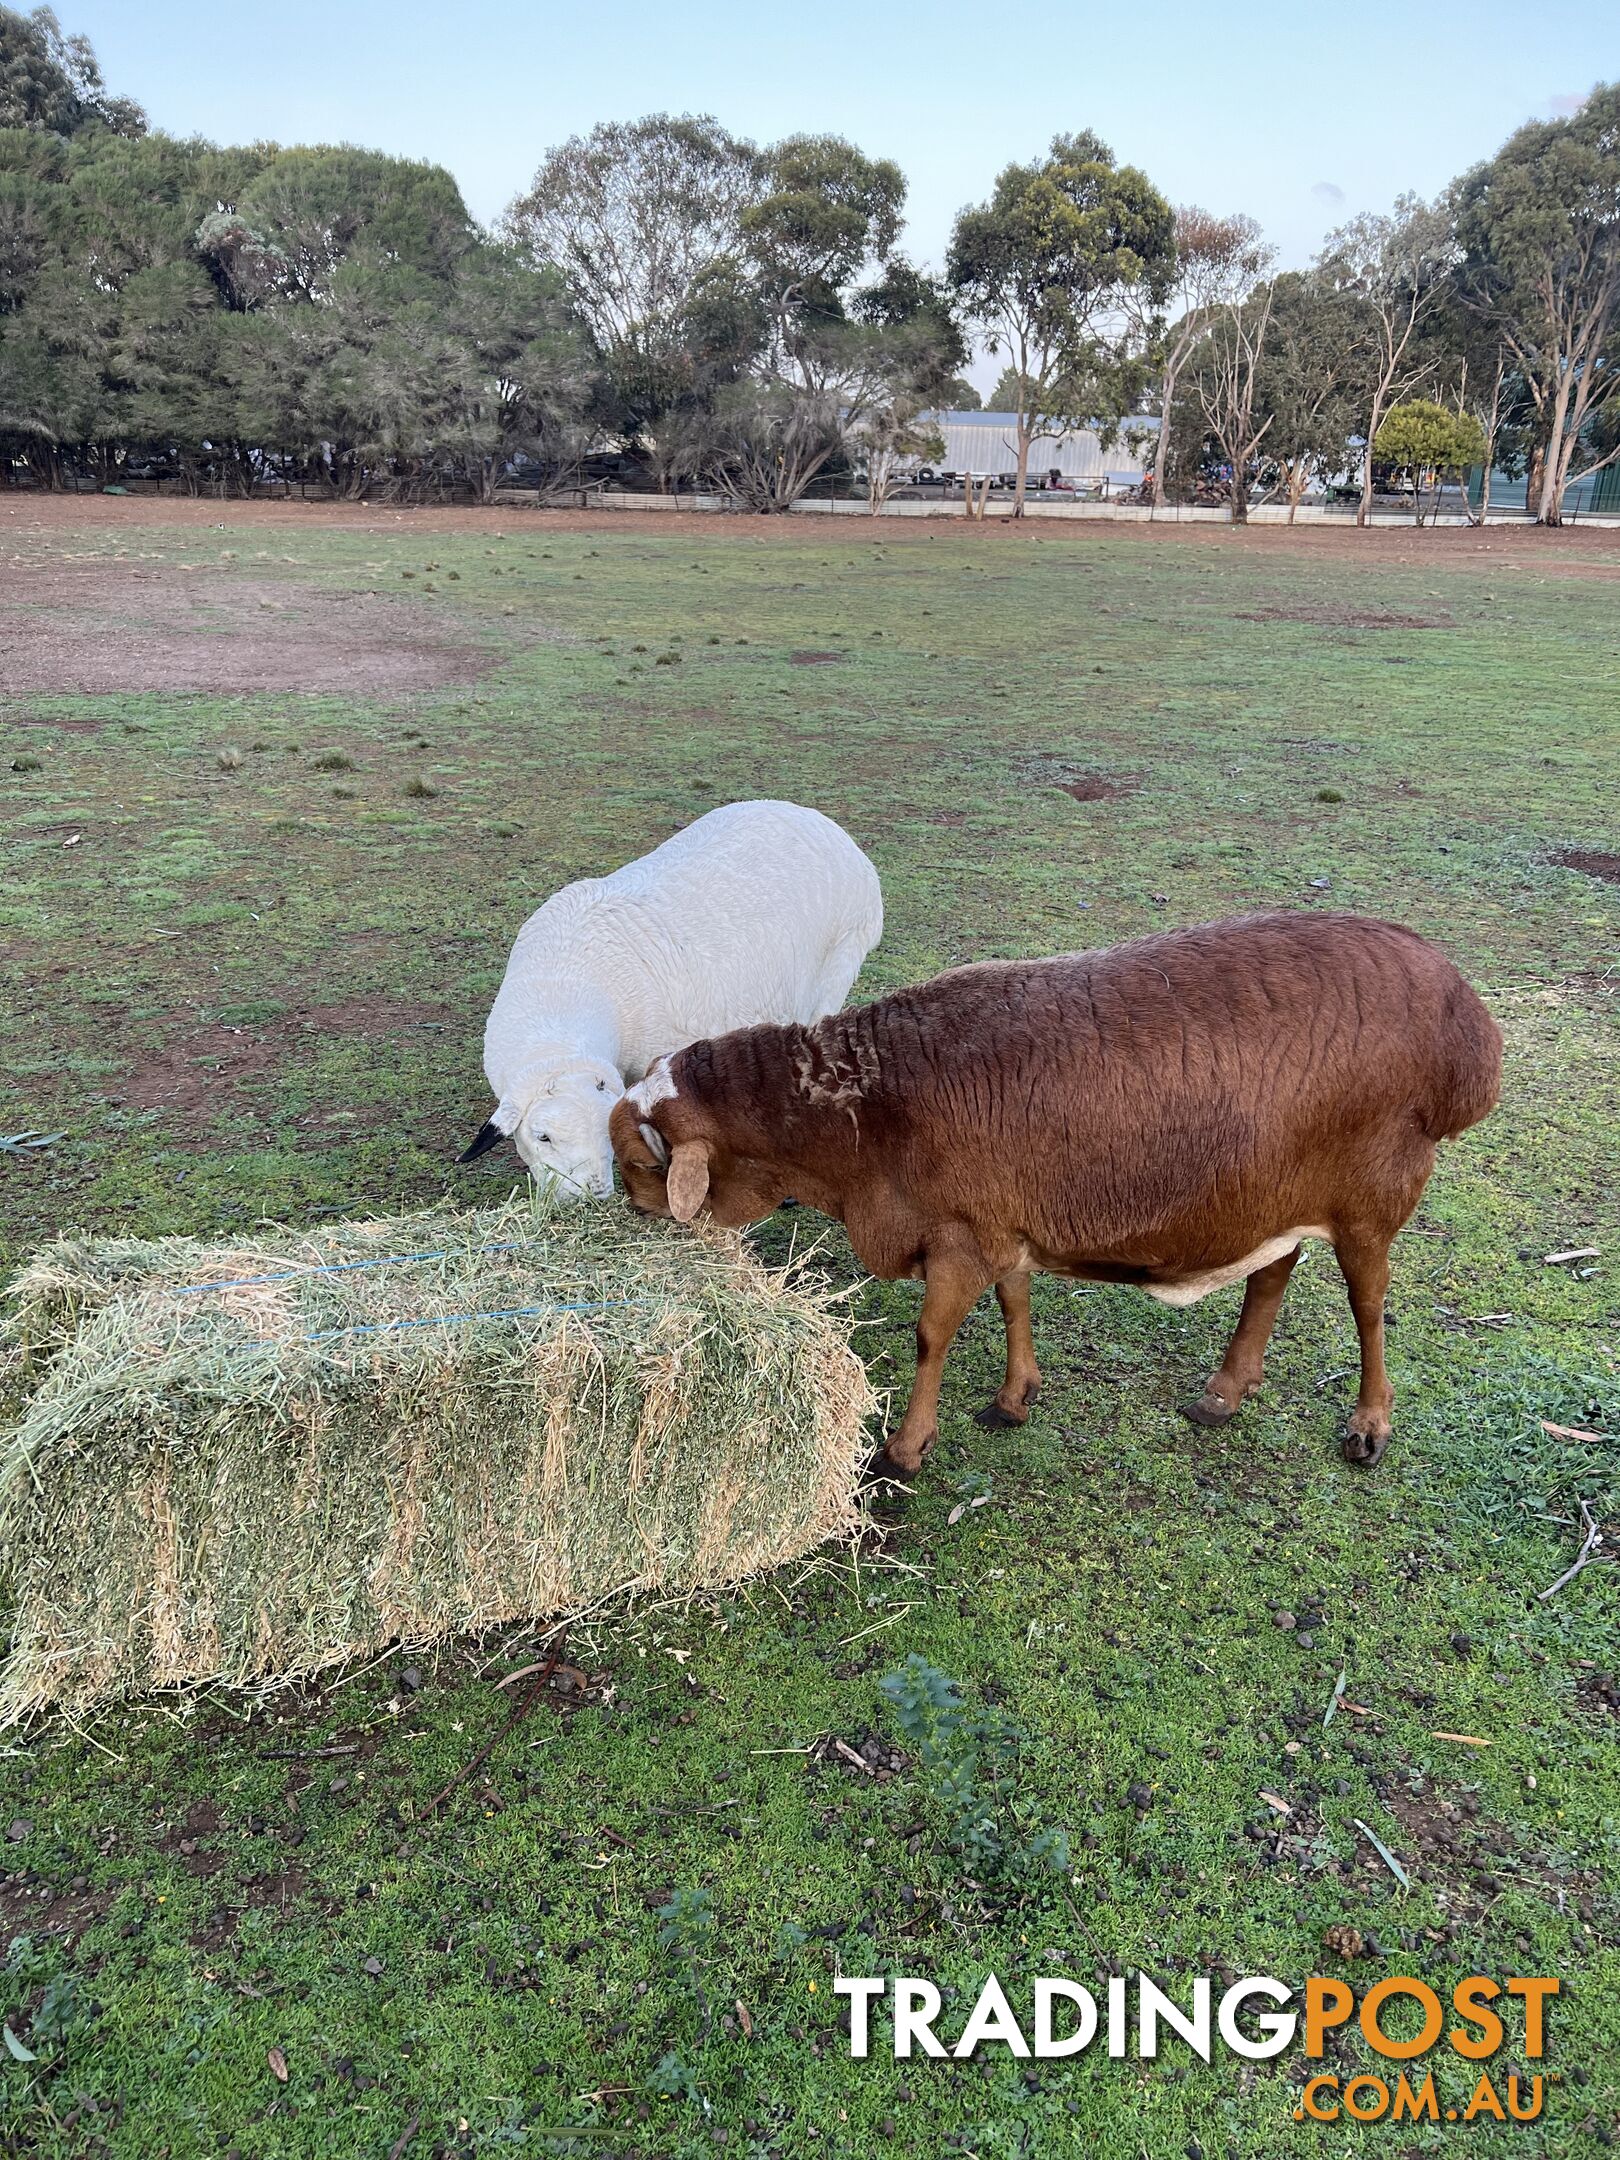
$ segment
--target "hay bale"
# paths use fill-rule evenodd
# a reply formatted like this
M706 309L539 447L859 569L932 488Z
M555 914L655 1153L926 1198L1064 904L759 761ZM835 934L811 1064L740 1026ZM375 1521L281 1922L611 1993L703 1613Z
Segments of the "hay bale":
M8 1340L25 1399L0 1461L0 1590L12 1610L12 1652L0 1676L0 1720L56 1703L76 1711L176 1682L281 1685L384 1647L583 1607L630 1587L685 1592L719 1586L798 1556L851 1526L857 1462L873 1392L832 1299L799 1276L765 1269L723 1234L700 1240L611 1207L556 1211L519 1201L502 1210L421 1215L218 1245L190 1239L59 1241L22 1270L9 1291Z

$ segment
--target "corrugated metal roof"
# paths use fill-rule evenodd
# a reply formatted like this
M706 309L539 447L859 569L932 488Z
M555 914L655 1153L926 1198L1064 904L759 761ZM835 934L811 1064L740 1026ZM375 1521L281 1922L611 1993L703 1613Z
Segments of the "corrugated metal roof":
M1016 424L1016 413L985 410L965 410L933 413L926 416L941 424L981 425L1010 427ZM1160 424L1156 415L1130 415L1121 425L1133 430L1140 429L1156 433ZM1097 423L1087 423L1089 429L1094 430Z
M1143 476L1144 463L1128 438L1131 432L1156 433L1157 423L1132 419L1126 423L1127 432L1105 450L1095 429L1075 429L1060 436L1042 437L1030 446L1029 472L1037 478L1055 470L1067 478L1114 478L1134 480ZM944 455L941 459L917 461L948 471L999 474L1017 471L1016 415L993 412L948 412L930 416L944 440Z

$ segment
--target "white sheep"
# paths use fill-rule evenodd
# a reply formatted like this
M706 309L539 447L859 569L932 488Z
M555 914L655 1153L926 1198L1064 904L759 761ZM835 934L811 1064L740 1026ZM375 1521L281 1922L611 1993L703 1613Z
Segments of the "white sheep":
M614 1103L658 1058L695 1040L761 1022L811 1022L839 1009L883 923L881 888L871 861L838 825L816 810L785 802L755 800L716 808L649 853L606 877L581 880L560 890L530 917L519 932L485 1030L484 1065L498 1108L459 1160L469 1163L510 1134L531 1172L569 1197L611 1194L613 1162L607 1123Z

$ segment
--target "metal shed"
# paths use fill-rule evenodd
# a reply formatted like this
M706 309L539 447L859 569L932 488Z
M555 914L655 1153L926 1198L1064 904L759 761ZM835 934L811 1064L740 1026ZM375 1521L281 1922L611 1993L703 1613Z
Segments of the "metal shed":
M1158 426L1154 418L1127 419L1118 440L1105 450L1095 429L1077 429L1056 437L1038 439L1030 448L1029 473L1036 479L1055 469L1068 479L1110 479L1129 483L1140 479L1145 471L1144 454L1151 461L1151 439ZM1016 416L1001 412L961 411L928 415L944 439L944 458L921 462L949 472L1000 475L1017 471ZM1132 441L1136 436L1146 436L1145 443Z

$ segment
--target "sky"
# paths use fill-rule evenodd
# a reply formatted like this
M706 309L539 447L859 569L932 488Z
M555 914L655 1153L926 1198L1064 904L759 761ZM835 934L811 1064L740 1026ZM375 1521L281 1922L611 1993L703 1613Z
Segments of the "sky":
M711 112L732 131L765 143L792 132L836 132L900 163L909 180L907 251L938 267L956 210L984 197L1002 165L1039 154L1054 133L1090 126L1174 201L1257 217L1284 267L1304 266L1332 226L1410 190L1429 197L1527 120L1570 111L1595 81L1620 77L1620 12L1611 1L1361 0L1352 9L1303 0L1145 0L1131 8L1032 0L917 5L898 0L820 0L790 9L761 0L617 0L617 5L401 0L55 0L64 27L90 34L110 89L142 102L154 127L226 141L351 142L448 166L476 217L490 222L528 181L546 148L601 121L660 111Z

